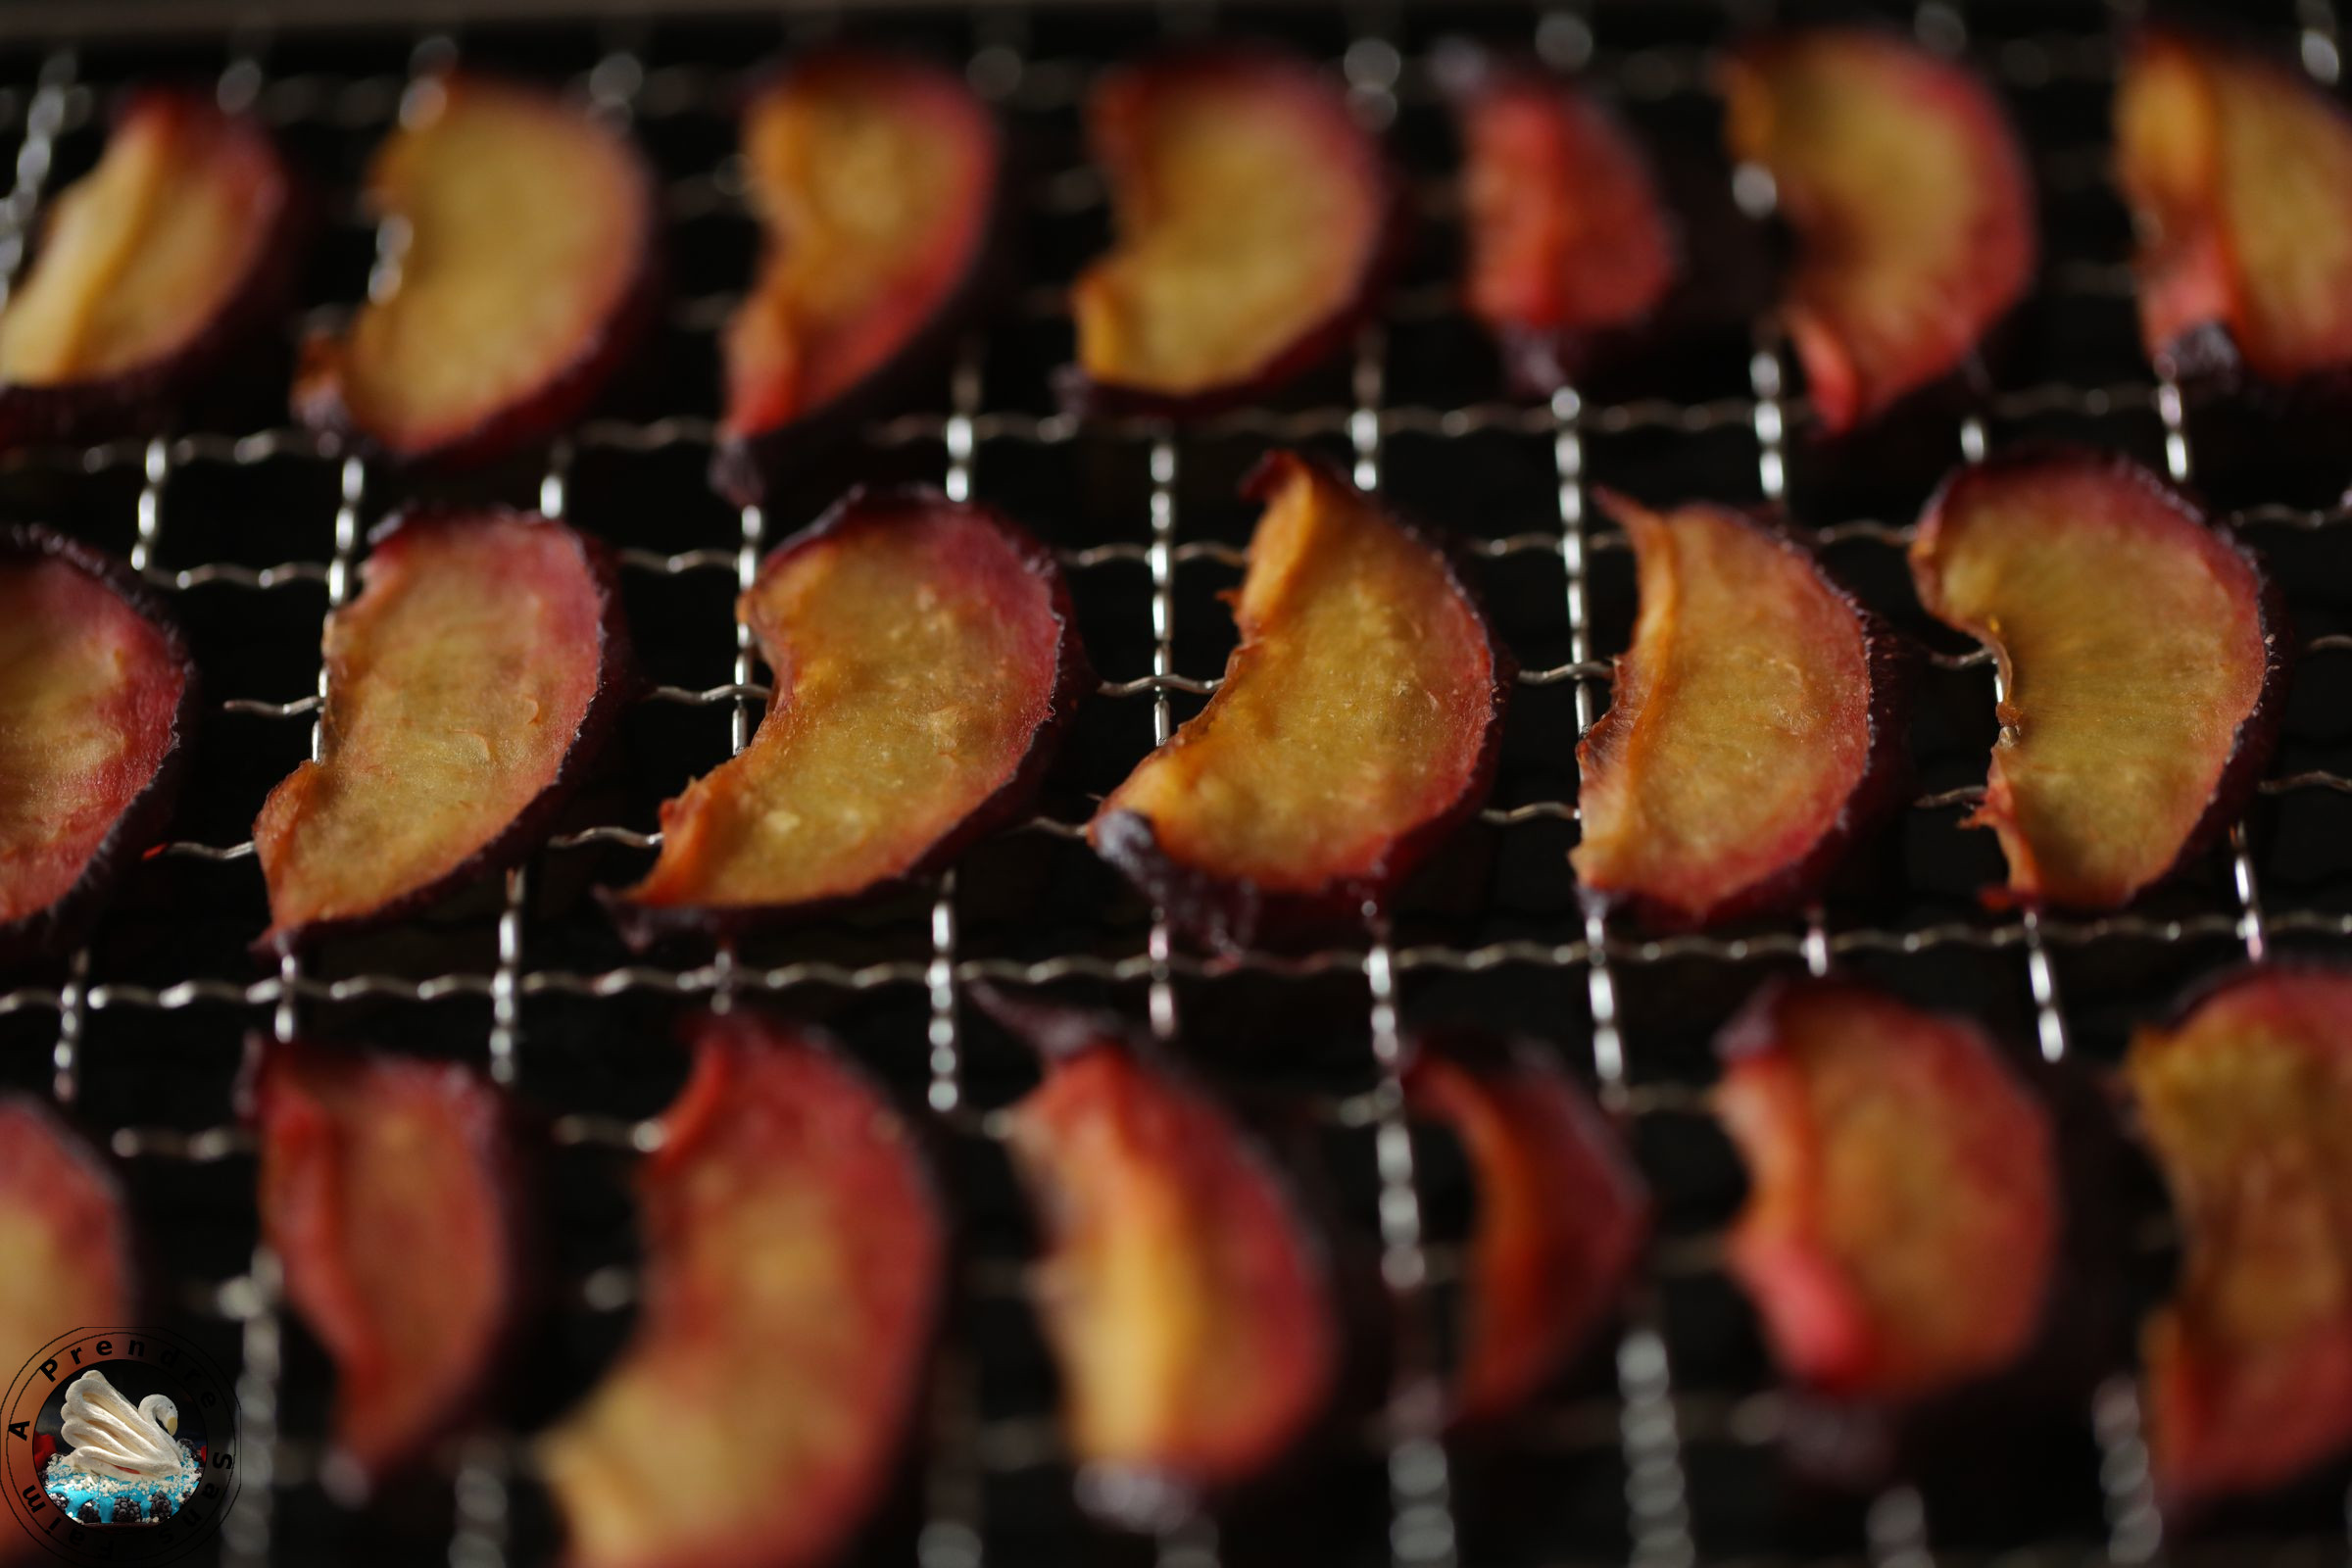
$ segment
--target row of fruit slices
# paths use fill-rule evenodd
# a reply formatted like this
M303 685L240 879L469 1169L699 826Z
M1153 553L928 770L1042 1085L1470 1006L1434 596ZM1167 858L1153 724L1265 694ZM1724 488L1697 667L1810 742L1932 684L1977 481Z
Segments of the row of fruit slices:
M647 876L608 900L633 943L802 917L941 869L977 838L1030 812L1068 720L1094 683L1054 557L999 512L915 489L858 493L769 556L738 607L776 682L751 744L662 807L660 855ZM1278 452L1250 484L1265 505L1235 610L1242 638L1210 702L1099 805L1087 837L1186 933L1220 951L1292 944L1354 926L1482 805L1490 788L1513 676L1510 660L1442 548L1315 461ZM1920 600L1997 654L2006 686L1980 822L1995 829L2011 867L1993 901L2081 909L2116 908L2184 863L2237 814L2273 749L2290 642L2279 604L2254 559L2160 480L2119 457L2053 447L1962 468L1931 503L1911 550ZM272 920L256 944L266 955L406 914L535 850L637 686L608 551L558 521L497 511L414 511L384 525L363 565L364 591L328 617L320 751L270 793L253 828ZM1905 803L1908 643L1853 600L1779 521L1698 503L1663 515L1607 496L1637 554L1642 611L1607 711L1581 742L1579 884L1658 928L1687 928L1803 906ZM167 612L122 566L41 529L0 537L0 762L16 785L0 820L0 951L21 955L71 945L113 878L164 832L196 714L194 668Z
M1719 1036L1724 1072L1711 1103L1748 1164L1751 1190L1727 1250L1786 1375L1784 1449L1800 1472L1845 1487L1933 1473L1957 1454L1982 1485L2014 1483L2018 1426L2073 1412L2126 1356L2113 1111L2079 1071L2019 1068L1978 1029L1842 980L1773 982ZM918 1129L819 1032L740 1009L689 1021L694 1066L637 1177L645 1258L635 1338L595 1389L534 1446L566 1522L572 1563L614 1568L686 1560L777 1567L829 1561L873 1513L904 1458L949 1298L953 1225ZM1000 1119L1044 1231L1036 1283L1083 1503L1118 1525L1160 1529L1289 1475L1373 1412L1382 1349L1350 1305L1348 1243L1275 1151L1149 1041L1102 1017L987 993L982 1003L1040 1054L1044 1081ZM2185 1233L2185 1268L2139 1339L2158 1495L2177 1522L2224 1496L2284 1486L2352 1448L2352 1322L2340 1127L2352 1108L2352 977L2313 968L2249 968L2136 1036L2123 1076L2142 1135L2170 1181ZM260 1219L291 1301L338 1368L330 1478L356 1501L480 1410L503 1353L536 1305L532 1139L512 1102L467 1067L254 1039L242 1097L258 1141ZM1408 1110L1460 1140L1478 1195L1446 1424L1468 1437L1526 1412L1616 1311L1648 1233L1648 1197L1616 1133L1545 1047L1458 1034L1418 1040L1404 1074ZM30 1239L0 1313L0 1345L37 1345L53 1323L136 1321L134 1235L112 1173L36 1100L0 1100L0 1221Z
M402 460L447 466L482 461L556 430L586 408L640 339L658 298L660 207L652 175L619 128L540 89L450 73L418 81L368 180L388 247L369 300L344 331L306 344L293 399L302 417ZM1401 182L1344 98L1304 61L1228 46L1109 72L1092 98L1089 128L1116 209L1117 243L1073 285L1073 400L1087 410L1182 417L1256 398L1323 357L1375 305L1402 239ZM898 56L837 51L797 61L751 94L742 124L749 194L768 237L758 279L725 330L725 419L713 476L745 502L822 435L894 400L1003 279L1010 182L1005 134L951 73ZM1825 432L1847 431L1962 370L2031 286L2037 262L2033 193L2022 150L1993 94L1963 68L1887 33L1828 29L1781 34L1733 52L1723 74L1731 156L1765 172L1801 248L1781 310ZM132 98L97 170L54 202L32 270L0 323L0 445L86 437L151 418L277 317L301 248L302 187L259 126L187 95L156 90ZM2131 50L2118 102L2119 176L2142 222L2141 312L2149 353L2180 374L2245 371L2283 384L2352 366L2352 248L2328 242L2339 217L2302 199L2352 180L2352 121L2319 88L2258 59L2154 31ZM1643 150L1601 105L1535 70L1458 48L1437 57L1461 112L1470 308L1493 328L1522 388L1544 395L1598 364L1647 353L1737 294L1708 273L1709 221L1668 201Z

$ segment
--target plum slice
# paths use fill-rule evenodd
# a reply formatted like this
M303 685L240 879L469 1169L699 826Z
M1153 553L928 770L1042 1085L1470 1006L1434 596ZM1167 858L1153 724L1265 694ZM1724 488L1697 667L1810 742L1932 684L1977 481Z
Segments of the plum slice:
M2125 1066L2142 1128L2166 1178L2184 1233L2184 1258L2175 1297L2148 1321L2142 1338L2151 1448L2159 1489L2170 1503L2189 1505L2286 1484L2352 1449L2352 1152L2342 1132L2352 1114L2352 973L2312 965L2275 965L2243 970L2212 988L2176 1022L2137 1031Z
M161 603L122 564L42 527L0 528L0 960L59 950L76 941L122 871L150 848L170 820L198 710L196 673L182 635Z
M2126 59L2116 104L2119 179L2137 219L2140 318L2147 351L2158 366L2184 374L2244 368L2275 383L2352 367L2352 208L2340 193L2352 188L2352 118L2331 94L2285 66L2201 39L2153 28L2136 38Z
M1462 1142L1477 1191L1477 1216L1466 1262L1466 1323L1455 1396L1456 1420L1466 1424L1492 1421L1519 1409L1560 1371L1619 1300L1647 1229L1647 1194L1610 1127L1583 1091L1545 1054L1529 1045L1473 1035L1422 1040L1404 1077L1411 1113L1448 1126Z
M1244 488L1264 505L1234 610L1242 639L1210 703L1103 800L1088 830L1092 844L1165 908L1175 923L1220 949L1247 949L1261 928L1358 914L1365 901L1384 897L1483 800L1492 777L1512 666L1444 552L1315 461L1280 452L1264 460Z
M1533 393L1546 396L1585 371L1598 342L1641 328L1659 312L1679 280L1678 237L1645 153L1618 118L1591 95L1537 71L1473 54L1456 57L1447 84L1463 140L1467 304L1499 344L1514 381Z
M12 1371L26 1365L41 1347L75 1328L131 1322L136 1316L135 1238L124 1199L115 1173L81 1138L70 1131L47 1102L25 1094L0 1095L0 1250L9 1262L0 1272L0 1349Z
M1368 313L1390 269L1400 230L1398 185L1375 138L1354 121L1343 93L1305 62L1273 52L1227 46L1174 54L1112 72L1098 86L1088 108L1091 144L1111 190L1117 233L1113 248L1079 276L1070 296L1077 336L1078 400L1097 412L1176 416L1205 414L1261 395L1325 358Z
M769 709L748 748L662 807L662 854L647 877L614 902L621 922L639 939L670 926L726 927L857 897L892 881L925 875L1026 808L1056 746L1060 727L1091 681L1063 580L1050 553L999 512L911 488L852 494L823 518L771 553L737 608L776 678Z
M1332 1283L1318 1240L1275 1166L1206 1093L1164 1066L1115 1020L993 995L985 1004L1045 1058L1044 1081L1006 1113L1010 1154L1037 1206L1043 1238L1039 1298L1047 1337L1061 1368L1066 1437L1081 1467L1080 1500L1118 1524L1155 1528L1262 1476L1292 1454L1330 1407L1345 1347Z
M416 84L399 129L378 149L368 174L368 202L403 239L346 332L306 343L293 396L297 415L317 427L355 432L395 459L457 467L490 460L561 428L583 411L643 333L655 291L657 223L653 178L625 134L589 112L531 86L451 72Z
M768 236L754 289L725 328L726 408L715 470L728 493L751 500L819 420L886 398L899 374L935 356L985 285L1005 184L1004 136L993 116L957 75L929 63L885 54L837 51L801 58L755 94L744 113L743 133L751 199Z
M150 88L128 98L94 171L60 193L48 210L34 261L0 316L0 444L77 439L134 426L204 380L264 327L287 296L297 257L298 200L293 178L268 134L248 118L224 114L204 97Z
M2286 650L2283 607L2248 553L2209 525L2192 503L2124 457L2070 448L2022 452L1957 472L1929 505L1910 556L1917 592L1931 614L1991 646L2007 682L1984 806L1969 821L1995 831L2009 862L2009 899L2084 909L2118 907L2181 862L2234 817L2274 743Z
M2021 147L1996 98L1975 74L1888 32L1825 26L1773 36L1738 51L1726 67L1727 141L1733 158L1769 172L1800 252L1782 310L1824 429L1835 435L1872 419L1901 398L1957 370L1990 329L2030 289L2036 254L2034 198Z
M662 1142L637 1178L646 1258L639 1324L616 1365L538 1446L543 1469L569 1533L566 1560L577 1568L626 1568L682 1563L766 1568L826 1563L841 1557L882 1499L919 1404L945 1287L948 1225L915 1134L883 1094L820 1033L739 1010L692 1022L693 1075L661 1122Z
M263 1236L281 1263L287 1299L333 1360L338 1378L331 1433L334 1456L363 1491L406 1465L467 1415L518 1321L524 1297L520 1169L506 1100L482 1075L456 1063L280 1043L255 1037L250 1043L243 1102L259 1146L258 1200Z
M327 689L320 759L303 763L270 794L253 831L269 893L272 923L258 945L278 952L329 933L398 917L527 854L607 738L627 685L628 648L612 563L601 545L537 514L492 510L409 513L380 529L363 566L364 592L329 617L325 638Z
M1901 658L1891 633L1837 584L1786 528L1723 507L1690 504L1661 516L1620 497L1602 497L1637 552L1641 612L1630 652L1617 661L1611 707L1579 745L1581 842L1571 857L1581 883L1604 898L1630 900L1654 925L1691 927L1796 903L1814 892L1854 840L1882 822L1896 802L1903 733Z
M2043 1317L2064 1214L2050 1116L1976 1026L1924 1012L1846 981L1769 984L1726 1028L1717 1045L1727 1068L1714 1094L1716 1110L1748 1165L1752 1192L1730 1236L1730 1266L1759 1310L1778 1359L1790 1377L1821 1396L1877 1403L1912 1402L2006 1371L2031 1348Z

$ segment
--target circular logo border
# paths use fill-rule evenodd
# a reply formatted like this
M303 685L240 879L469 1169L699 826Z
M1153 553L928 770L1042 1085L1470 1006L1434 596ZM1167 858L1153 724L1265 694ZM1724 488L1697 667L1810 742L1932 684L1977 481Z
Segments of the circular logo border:
M74 1564L108 1564L120 1568L152 1568L174 1561L215 1536L240 1491L235 1387L203 1350L180 1335L148 1327L75 1328L41 1347L10 1382L0 1412L0 1477L4 1477L9 1511L19 1526L55 1558ZM199 1486L171 1519L154 1527L111 1529L86 1526L65 1516L48 1497L31 1461L35 1424L51 1394L77 1370L123 1359L151 1365L177 1379L205 1417L206 1454Z

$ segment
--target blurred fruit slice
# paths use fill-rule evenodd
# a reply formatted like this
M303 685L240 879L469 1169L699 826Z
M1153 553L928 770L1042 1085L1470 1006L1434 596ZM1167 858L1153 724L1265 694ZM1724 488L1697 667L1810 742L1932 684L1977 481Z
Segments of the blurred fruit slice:
M1770 173L1781 213L1795 231L1800 255L1786 289L1783 318L1805 370L1808 392L1825 429L1834 435L1867 422L1903 397L1956 371L2031 286L2036 259L2034 196L2022 148L1995 95L1974 74L1893 34L1866 28L1818 27L1774 35L1737 50L1724 71L1730 156Z
M96 169L59 193L47 210L31 266L0 315L0 445L81 439L153 422L269 325L286 298L298 258L297 198L291 174L267 133L248 118L224 114L204 97L147 88L127 99Z
M2247 969L2207 992L2178 1022L2137 1030L2125 1067L2142 1128L2168 1182L2184 1236L2184 1259L2174 1297L2149 1320L2142 1339L2150 1443L2159 1490L2170 1504L2192 1505L2285 1485L2352 1451L2352 975L2328 967L2279 965Z
M1752 1190L1730 1239L1730 1266L1759 1311L1778 1361L1792 1380L1826 1396L1877 1402L1913 1402L2008 1370L2030 1349L2043 1317L2063 1217L2051 1120L1984 1035L1965 1021L1922 1012L1846 981L1772 982L1718 1037L1726 1071L1714 1095L1716 1110L1747 1163Z
M1398 184L1376 139L1356 122L1341 90L1302 59L1247 48L1219 47L1173 54L1107 74L1089 100L1088 123L1095 156L1109 184L1117 232L1113 248L1079 276L1070 296L1078 340L1077 396L1098 413L1200 415L1259 397L1328 356L1366 315L1389 271L1399 229Z
M645 1264L638 1327L619 1360L581 1403L539 1443L539 1457L569 1538L564 1561L577 1568L642 1568L690 1562L710 1568L809 1568L844 1556L884 1496L918 1408L946 1281L948 1226L914 1133L882 1093L820 1033L739 1010L691 1023L695 1066L638 1178Z
M455 467L481 463L556 433L582 413L642 334L653 303L658 223L652 175L625 134L588 111L537 88L460 72L416 83L398 128L377 151L368 174L368 202L398 240L370 298L341 337L316 336L306 345L294 394L296 413L313 426L356 432L394 458Z

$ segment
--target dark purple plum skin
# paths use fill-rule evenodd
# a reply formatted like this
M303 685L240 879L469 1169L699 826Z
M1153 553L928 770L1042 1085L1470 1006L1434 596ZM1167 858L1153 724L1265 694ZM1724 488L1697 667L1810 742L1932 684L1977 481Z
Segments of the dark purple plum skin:
M1018 820L1031 807L1059 751L1069 720L1099 682L1080 636L1067 581L1054 553L1011 517L985 503L953 501L931 486L909 485L871 488L860 485L853 488L818 519L773 549L760 567L877 515L937 508L961 510L977 516L1011 548L1025 571L1048 585L1051 613L1058 629L1056 666L1048 715L1032 734L1029 748L1011 776L896 878L845 897L794 905L745 907L649 906L632 904L610 887L597 890L625 941L640 950L675 934L728 937L824 915L888 890L917 884L943 871L980 839Z
M62 562L111 591L155 628L184 680L166 754L147 785L122 811L69 892L46 908L0 927L0 962L17 962L53 955L79 945L122 876L163 837L175 807L202 709L200 677L182 630L160 595L122 562L39 524L19 524L0 529L0 562L49 559Z
M616 558L601 540L550 520L544 525L564 527L575 539L596 582L602 610L602 648L597 686L555 779L490 842L444 877L391 901L363 915L311 922L252 943L255 957L270 961L325 941L380 927L431 906L458 889L519 863L543 843L556 818L601 757L622 712L642 688L620 590ZM411 509L384 520L369 535L370 546L381 544L405 527L439 525L489 513L519 518L512 509L433 505Z
M1019 273L1016 251L1024 197L1014 151L999 115L980 104L981 116L994 134L992 185L979 242L965 275L893 356L853 386L797 417L744 436L724 435L712 454L709 478L713 488L738 507L759 504L795 469L866 423L902 408L951 363L966 328L987 310L1007 298ZM844 48L799 57L779 74L821 69L829 62L860 56L864 51Z
M229 366L241 352L272 329L291 301L300 267L318 219L316 198L286 163L273 138L259 126L242 121L241 127L273 162L284 198L266 221L267 235L256 248L253 264L208 323L172 354L107 377L37 385L0 384L0 451L33 445L79 442L146 431L162 425L184 396ZM123 104L125 111L139 101L135 96Z
M1480 602L1449 538L1382 505L1391 523L1432 552L1442 564L1450 586L1477 613L1492 662L1492 698L1480 747L1467 787L1445 808L1395 841L1375 875L1335 879L1313 892L1279 892L1174 859L1161 849L1148 819L1134 811L1119 810L1102 818L1095 832L1096 851L1157 906L1177 931L1221 953L1245 953L1263 938L1289 945L1362 927L1367 906L1384 906L1403 882L1485 803L1494 781L1516 664ZM1271 455L1243 482L1244 495L1263 500L1277 473ZM1353 488L1325 463L1304 457L1343 489Z

